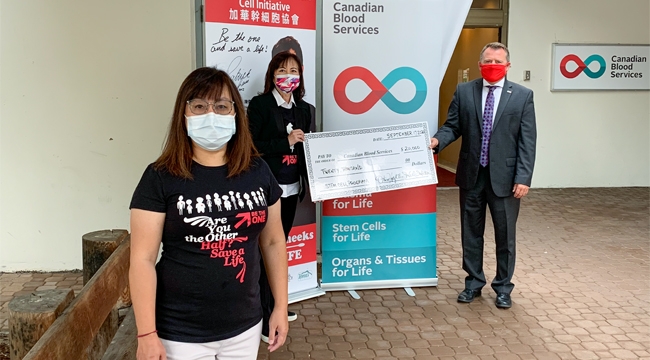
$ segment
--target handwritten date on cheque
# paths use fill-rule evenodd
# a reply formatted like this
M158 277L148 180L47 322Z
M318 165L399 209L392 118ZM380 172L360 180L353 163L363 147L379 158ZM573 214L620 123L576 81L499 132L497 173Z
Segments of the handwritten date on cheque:
M373 142L379 141L392 140L396 139L416 137L420 136L425 133L425 129L418 129L414 130L408 130L404 131L390 132L385 134L385 137L381 137L373 138Z

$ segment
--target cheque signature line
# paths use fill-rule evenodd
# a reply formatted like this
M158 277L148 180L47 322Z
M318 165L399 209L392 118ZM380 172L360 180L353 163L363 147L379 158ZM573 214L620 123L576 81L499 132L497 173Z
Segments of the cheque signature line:
M381 179L376 179L377 183L381 184L390 183L395 183L399 181L397 180L402 180L399 182L418 180L418 179L429 178L429 176L427 175L420 175L418 176L408 177L405 179L395 179L398 177Z
M375 179L378 184L393 183L416 180L423 178L427 178L431 176L431 172L424 170L410 170L406 171L403 171L392 174L388 173L377 174Z

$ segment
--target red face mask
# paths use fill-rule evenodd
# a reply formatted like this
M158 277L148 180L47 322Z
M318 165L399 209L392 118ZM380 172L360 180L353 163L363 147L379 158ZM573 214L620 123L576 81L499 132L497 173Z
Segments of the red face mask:
M489 82L494 83L504 78L507 72L507 68L511 64L508 63L504 64L480 64L480 69L482 77Z

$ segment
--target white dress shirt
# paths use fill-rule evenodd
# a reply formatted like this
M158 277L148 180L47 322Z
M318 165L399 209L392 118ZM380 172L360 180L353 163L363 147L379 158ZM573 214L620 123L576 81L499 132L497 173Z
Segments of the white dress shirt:
M505 81L505 77L495 84L491 84L484 79L483 78L482 97L482 115L484 112L487 95L489 91L488 86L498 86L493 90L494 100L494 108L492 122L493 125L494 120L498 107L501 95Z
M289 102L286 102L282 97L278 91L275 87L272 91L273 95L276 100L278 106L288 109L291 109L294 104L295 106L295 102L292 93Z

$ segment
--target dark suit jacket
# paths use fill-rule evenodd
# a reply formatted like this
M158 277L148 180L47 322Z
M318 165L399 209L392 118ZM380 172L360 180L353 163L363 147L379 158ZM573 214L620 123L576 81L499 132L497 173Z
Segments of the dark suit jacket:
M494 117L489 147L489 166L492 189L498 197L511 196L514 184L531 185L536 149L536 123L532 90L506 80L504 84L496 113ZM439 150L443 149L452 142L462 136L462 142L456 176L456 184L463 189L471 189L476 183L478 173L482 139L482 96L483 78L458 85L449 108L446 122L434 136L439 140Z
M253 97L250 102L247 111L249 122L249 126L255 146L269 166L273 174L277 175L281 169L283 156L294 154L298 155L298 163L300 174L300 200L304 198L307 175L303 144L299 142L295 144L293 152L291 151L281 110L271 92ZM311 112L309 104L301 100L292 107L295 123L294 129L301 129L306 133L310 132L311 124Z

